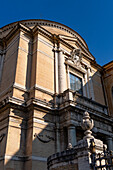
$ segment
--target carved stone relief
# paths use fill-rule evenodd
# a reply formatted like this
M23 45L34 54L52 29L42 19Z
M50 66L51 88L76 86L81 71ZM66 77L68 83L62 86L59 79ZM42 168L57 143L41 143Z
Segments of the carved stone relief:
M78 66L82 65L81 64L82 56L81 58L81 53L80 49L73 49L70 54L71 54L71 59L74 63L75 64Z
M36 136L38 140L44 143L49 143L50 141L54 141L54 138L48 135L45 135L46 139L44 139L44 136L40 134L35 133L34 136L35 138Z

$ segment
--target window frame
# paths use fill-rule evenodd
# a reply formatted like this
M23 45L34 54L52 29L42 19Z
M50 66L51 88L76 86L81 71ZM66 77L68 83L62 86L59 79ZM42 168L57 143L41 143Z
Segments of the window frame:
M69 71L69 89L70 89L75 92L80 93L78 94L83 95L83 77L77 74L72 72L73 71ZM70 74L71 76L71 74L75 77L79 79L81 79L81 94L79 91L71 89Z

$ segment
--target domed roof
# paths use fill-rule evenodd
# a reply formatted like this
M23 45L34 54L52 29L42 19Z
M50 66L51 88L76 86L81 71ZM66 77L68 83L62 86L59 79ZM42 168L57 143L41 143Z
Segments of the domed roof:
M64 36L64 35L68 37L73 37L79 39L80 43L87 49L88 49L88 47L84 39L75 31L67 26L57 22L47 20L39 19L31 19L29 20L24 20L15 22L7 25L1 28L0 29L0 38L2 38L8 34L11 30L13 28L19 23L20 24L22 24L30 28L31 30L34 26L38 25L44 28L53 34Z

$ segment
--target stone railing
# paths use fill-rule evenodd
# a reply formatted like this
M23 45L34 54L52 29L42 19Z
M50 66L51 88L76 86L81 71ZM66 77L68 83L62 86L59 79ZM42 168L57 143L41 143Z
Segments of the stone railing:
M65 106L67 104L71 103L75 105L75 107L85 110L86 110L90 112L100 112L107 115L108 114L107 107L107 106L100 104L94 101L93 100L81 95L76 92L73 92L73 91L69 89L65 91L59 95L58 94L58 99L57 99L59 107Z
M104 147L108 148L107 147L107 146L103 144L104 143L100 140L96 139L91 135L92 133L91 131L94 125L94 123L92 119L90 117L88 112L84 112L82 121L81 122L81 126L85 132L84 133L85 135L83 139L79 141L78 140L77 146L76 144L73 148L69 143L70 149L68 146L68 149L64 151L51 155L47 160L47 164L48 170L84 170L92 170L92 166L94 162L92 159L92 154L102 153Z
M52 155L48 158L47 163L48 170L54 170L52 169L57 170L62 170L66 167L68 169L73 169L77 170L79 168L74 168L78 166L77 163L77 149L76 151L73 147L72 149L60 152L61 153L57 153ZM71 163L69 163L70 161L71 159ZM61 164L62 162L62 166Z

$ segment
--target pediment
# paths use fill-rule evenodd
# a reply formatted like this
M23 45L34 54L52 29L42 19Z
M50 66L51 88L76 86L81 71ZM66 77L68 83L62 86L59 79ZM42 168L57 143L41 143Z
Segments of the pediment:
M78 48L76 49L80 49L81 53L88 58L92 59L90 60L95 60L94 56L90 53L90 51L86 48L85 47L82 43L78 37L74 37L63 35L59 35L60 39L61 39L70 45L75 49Z

